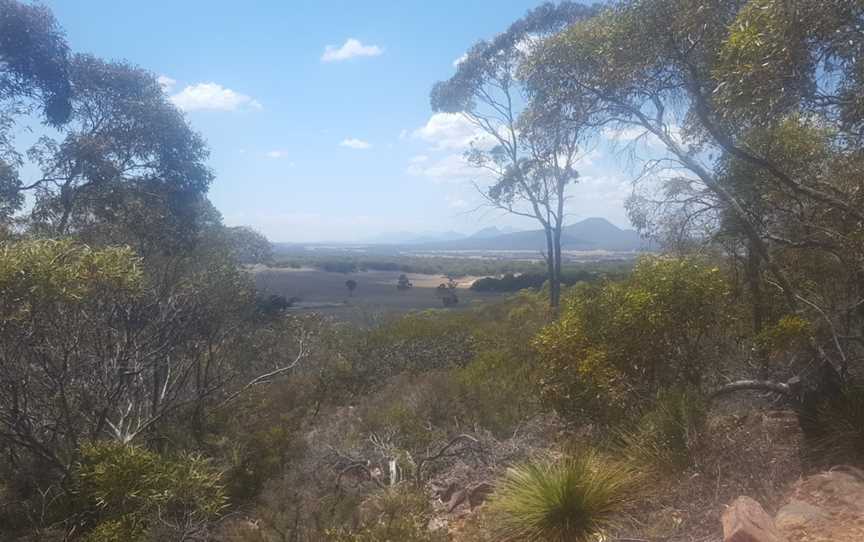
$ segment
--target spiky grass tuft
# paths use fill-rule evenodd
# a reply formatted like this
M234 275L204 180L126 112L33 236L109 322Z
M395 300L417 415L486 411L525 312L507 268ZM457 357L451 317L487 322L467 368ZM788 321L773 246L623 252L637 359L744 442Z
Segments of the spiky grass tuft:
M619 453L630 461L646 469L650 469L662 474L684 470L694 463L694 453L704 429L707 409L704 400L700 395L680 390L672 390L661 394L653 408L644 415L635 429L620 431L617 436Z
M513 541L583 542L603 533L612 525L613 519L629 501L638 485L639 476L633 468L625 464L608 460L589 450L576 456L557 461L532 462L511 468L499 482L490 504L490 510L498 519L499 536L504 540Z
M847 463L864 467L864 385L846 385L838 395L825 402L810 419L806 420L810 429L809 444L807 452L808 458L816 464L828 467Z

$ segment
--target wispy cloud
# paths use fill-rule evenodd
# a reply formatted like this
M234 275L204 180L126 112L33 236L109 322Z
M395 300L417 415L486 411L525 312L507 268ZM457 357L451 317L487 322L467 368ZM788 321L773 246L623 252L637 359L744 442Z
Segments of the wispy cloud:
M348 38L342 46L327 45L321 59L322 62L331 62L342 61L357 57L373 57L383 54L383 48L376 45L364 45L361 41L354 38Z
M426 178L436 183L458 183L470 181L480 181L490 178L490 171L475 167L469 163L462 154L450 154L438 159L432 159L424 155L415 156L409 162L406 173L413 176Z
M354 138L346 138L339 143L340 146L346 147L354 149L367 149L371 147L371 143L360 139Z
M250 96L240 93L216 83L203 83L187 86L180 92L171 96L171 101L179 108L184 111L208 110L227 111L232 111L248 109L257 110L262 108L261 104Z
M457 113L436 113L430 117L425 125L413 131L411 137L422 140L432 144L436 150L465 150L473 144L483 147L492 146L493 138L462 115Z
M447 199L448 206L452 209L464 209L468 207L469 203L464 199L460 197L456 196L447 196L446 201Z
M272 159L280 159L285 157L288 155L287 151L278 149L276 150L272 150L265 153L265 156Z

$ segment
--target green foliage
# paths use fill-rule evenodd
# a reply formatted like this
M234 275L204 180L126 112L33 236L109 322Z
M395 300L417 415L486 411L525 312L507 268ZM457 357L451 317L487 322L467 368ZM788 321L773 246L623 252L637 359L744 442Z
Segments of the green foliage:
M81 461L74 471L77 495L89 510L95 511L97 515L94 528L88 535L88 540L94 542L116 542L139 539L157 522L184 528L216 517L223 511L225 499L220 476L201 455L185 454L173 459L166 459L143 448L107 442L86 445L82 450Z
M800 347L807 339L807 335L810 331L811 325L808 321L798 315L785 315L776 323L763 329L755 338L756 346L765 351L771 353L782 351L798 346Z
M266 264L272 262L273 256L272 245L264 235L251 228L241 226L225 228L224 233L229 248L239 262L245 264Z
M671 390L662 393L652 408L641 419L635 430L629 431L621 431L619 434L622 445L620 451L630 462L642 468L657 469L661 474L683 470L693 465L694 452L703 434L707 412L707 406L702 398L694 393L682 390Z
M543 366L540 384L542 397L561 414L571 420L587 419L610 423L625 414L641 407L640 403L660 390L680 384L698 385L709 367L711 337L721 334L726 317L727 286L719 269L699 260L646 257L639 261L630 277L622 282L577 288L570 296L559 320L542 331L535 340Z
M375 493L361 504L359 525L355 528L349 529L344 527L332 529L327 532L327 539L336 542L370 542L387 541L398 542L442 542L446 539L443 534L430 531L427 525L432 516L432 511L428 498L422 493L405 484L385 489Z
M118 302L140 294L142 285L142 275L138 260L128 248L109 248L95 250L70 240L39 240L35 241L7 242L0 244L0 296L4 301L0 306L1 316L8 321L34 320L48 311L70 311L89 303L100 304L114 300Z
M508 469L506 475L499 481L489 506L497 521L500 538L505 540L564 542L578 542L592 540L608 529L634 494L640 478L632 467L605 459L593 451L589 451L557 461L532 462Z
M803 424L812 429L804 434L808 439L806 454L816 464L826 467L831 467L840 464L852 464L864 467L864 385L848 384L842 388L836 396L829 397Z

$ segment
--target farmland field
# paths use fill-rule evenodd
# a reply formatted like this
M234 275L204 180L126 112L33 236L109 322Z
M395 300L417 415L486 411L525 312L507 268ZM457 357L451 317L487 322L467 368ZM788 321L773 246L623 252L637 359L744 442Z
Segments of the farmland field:
M444 275L407 274L414 287L400 291L396 286L398 278L402 273L395 271L366 271L351 273L329 272L311 268L298 269L259 267L252 270L256 285L266 295L274 294L283 296L287 299L294 297L301 299L289 310L302 311L312 311L344 319L354 319L365 314L386 313L398 313L444 307L441 300L435 293L436 286L448 281ZM468 307L487 300L499 298L502 294L472 292L469 287L479 277L467 276L457 279L459 303L453 309ZM350 279L357 282L356 290L350 295L345 283Z

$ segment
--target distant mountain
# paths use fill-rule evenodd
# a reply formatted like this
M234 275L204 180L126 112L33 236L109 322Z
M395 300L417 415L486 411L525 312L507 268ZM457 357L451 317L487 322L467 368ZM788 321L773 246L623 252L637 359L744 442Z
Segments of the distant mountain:
M645 248L646 243L635 230L619 228L604 218L595 217L586 219L565 227L562 233L569 238L583 240L607 250L619 250L624 251L637 250Z
M646 249L646 244L634 230L622 229L602 218L589 218L565 227L562 233L562 248L569 250L586 250L635 251ZM467 238L436 242L427 242L415 248L434 250L545 250L546 244L545 233L541 230L522 231L510 233L495 233L495 227L486 228Z
M408 244L417 244L437 242L443 242L463 239L467 236L461 233L453 231L439 232L408 232L404 231L400 232L385 233L371 238L366 242L373 244L397 244L401 245Z
M510 233L514 233L516 230L508 225L501 228L494 226L490 226L477 231L468 238L473 239L487 239Z

